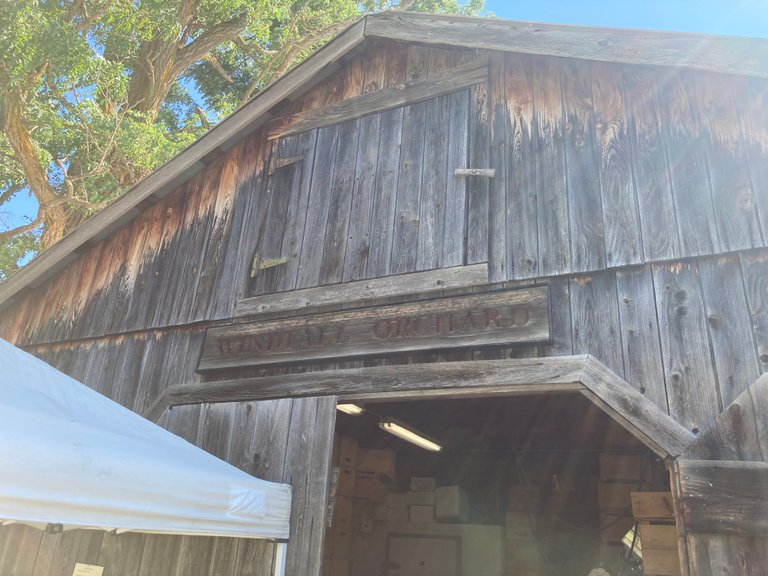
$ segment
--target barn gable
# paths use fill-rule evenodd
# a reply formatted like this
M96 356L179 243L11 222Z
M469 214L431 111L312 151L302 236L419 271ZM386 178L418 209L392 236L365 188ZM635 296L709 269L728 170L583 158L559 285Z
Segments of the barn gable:
M165 426L252 473L298 485L296 537L302 540L288 559L291 574L318 574L328 478L316 472L328 467L335 400L333 389L298 394L289 390L311 388L312 373L360 377L387 365L461 362L589 354L682 428L708 439L723 423L715 418L768 369L768 66L766 41L538 25L394 13L367 17L355 24L188 149L0 286L0 337L11 340L136 411L155 416ZM549 338L541 343L335 358L201 374L198 363L208 330L324 314L473 294L485 295L532 286L548 287ZM270 566L272 549L255 544L142 537L129 545L144 555L136 574L157 573L163 557L177 569L198 554L226 560L238 571L251 560ZM758 549L764 533L730 536L728 551L718 536L688 535L691 572L703 574ZM96 557L120 556L121 545L111 536L82 536ZM303 433L314 428L319 440L313 444ZM272 440L266 449L254 429ZM36 538L19 530L19 540Z

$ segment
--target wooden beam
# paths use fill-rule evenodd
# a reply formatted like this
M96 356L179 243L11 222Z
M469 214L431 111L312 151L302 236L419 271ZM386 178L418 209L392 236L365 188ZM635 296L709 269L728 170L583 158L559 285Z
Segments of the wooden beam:
M308 309L337 304L353 304L365 301L412 294L438 292L444 290L484 285L488 283L488 263L462 266L382 277L371 279L263 295L240 300L236 307L235 316L252 315Z
M347 99L335 105L312 110L277 120L277 126L269 132L268 139L274 139L346 121L412 104L454 92L485 81L488 75L487 58L454 67L417 80L408 81L401 85L390 88L385 88Z
M583 382L585 389L582 393L588 397L626 429L664 458L676 458L694 441L695 436L600 362L591 356L585 366Z
M685 67L734 74L768 77L768 40L761 39L637 30L539 24L478 18L388 12L366 17L365 37L379 37L400 41L564 57L629 64Z
M480 177L491 178L495 177L496 169L487 169L469 168L464 169L456 169L454 172L454 178L473 177Z
M678 464L681 494L680 498L686 530L690 532L702 533L768 536L768 463L759 462L710 461L696 460L681 460Z
M531 359L447 362L382 366L257 377L201 383L168 389L167 406L208 402L225 402L330 395L356 399L379 398L382 392L400 397L415 393L421 396L443 391L463 394L471 391L486 392L491 389L498 393L502 390L510 392L520 389L533 393L575 391L581 388L579 382L587 356L564 356L558 357Z

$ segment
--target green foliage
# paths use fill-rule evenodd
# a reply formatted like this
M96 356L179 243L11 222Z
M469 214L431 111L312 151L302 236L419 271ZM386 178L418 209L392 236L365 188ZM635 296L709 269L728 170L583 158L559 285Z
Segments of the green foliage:
M383 0L0 0L0 110L18 110L16 118L6 113L0 121L0 214L16 190L27 190L38 198L60 198L45 205L36 221L21 228L17 236L0 226L0 281L16 269L18 260L38 250L42 225L44 246L58 238L45 236L55 222L64 221L59 233L64 233L182 150L215 124L363 13L392 8L393 1ZM418 0L404 3L410 10L437 13L477 14L484 0ZM42 186L30 186L29 182L48 183Z

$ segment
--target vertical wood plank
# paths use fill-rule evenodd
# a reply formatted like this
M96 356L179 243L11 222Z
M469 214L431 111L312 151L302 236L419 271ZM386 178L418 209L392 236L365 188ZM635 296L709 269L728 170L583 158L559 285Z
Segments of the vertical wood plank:
M744 82L743 92L737 92L737 107L743 134L745 150L752 185L755 198L755 208L760 222L763 235L763 246L768 240L768 80L761 78L750 78Z
M527 55L510 54L505 56L505 95L509 121L506 126L507 132L506 183L506 202L507 278L534 278L538 271L537 204L535 180L535 162L536 152L532 136L533 118L533 96L531 78L531 57Z
M357 155L355 163L355 176L344 265L343 282L365 279L368 260L372 241L377 243L381 240L370 235L373 226L372 217L378 160L380 153L379 145L382 114L373 114L361 119L359 123L359 137ZM383 82L384 66L381 61L381 79L377 77L375 82ZM392 151L386 150L382 154L388 154Z
M610 272L601 272L586 276L580 276L570 279L571 313L573 325L573 339L574 353L579 354L587 353L593 355L619 376L624 378L624 368L622 354L622 347L615 279L615 275Z
M725 407L758 378L760 371L749 321L749 314L739 265L738 258L724 256L710 259L700 260L699 264L710 339L712 346L722 403Z
M277 278L275 290L280 291L295 289L300 263L301 248L303 243L312 179L318 132L314 130L298 135L298 145L296 153L304 158L293 171L293 179L289 185L290 197L288 204L284 234L281 247L281 257L286 258L287 262L276 269Z
M706 319L698 271L694 263L678 263L653 266L654 283L666 384L670 414L688 429L703 429L711 419L719 413L721 409L718 392L717 379L711 360L711 351L707 336Z
M284 481L290 482L294 489L291 516L292 520L290 540L293 544L288 553L287 573L299 575L314 576L321 573L330 469L333 434L335 423L335 397L295 400L291 418Z
M563 106L566 120L565 143L566 174L571 240L571 262L573 271L587 271L601 269L606 265L605 246L597 159L594 146L595 116L592 100L591 70L588 63L572 60L562 62L562 82Z
M396 206L396 216L392 249L391 272L396 274L415 271L417 263L417 251L420 222L420 201L424 152L426 118L428 103L423 102L405 107L403 114L402 142L400 156ZM412 63L409 58L409 72Z
M629 131L636 196L641 224L643 253L646 261L655 261L675 258L681 253L679 236L666 153L660 127L660 112L658 99L657 70L633 66L621 68L629 119Z
M236 197L239 167L243 157L242 146L237 146L229 152L220 172L216 200L212 207L213 212L205 249L199 271L190 311L187 317L190 321L209 320L214 312L218 288L221 284L222 270L226 257L226 250L232 230L233 209Z
M599 180L601 192L603 225L605 236L606 266L610 267L639 263L642 259L642 246L633 176L628 129L629 121L623 89L622 74L623 67L614 64L592 63L592 87L596 117L595 130L596 144L599 161Z
M98 558L97 565L104 566L106 571L107 567L119 567L121 576L137 576L139 573L146 539L146 535L138 533L129 533L119 534L106 533L103 538Z
M323 255L324 242L320 240L325 237L330 196L329 192L331 187L334 167L334 160L340 137L340 129L338 125L318 129L318 133L306 223L297 278L297 288L301 288L318 285Z
M679 71L668 71L659 80L662 129L670 170L676 214L680 232L682 256L693 256L712 253L720 248L716 220L713 208L705 155L706 136L701 128L701 121L686 87L688 80L684 73Z
M467 215L466 232L467 236L466 259L466 264L473 264L488 261L489 225L489 190L490 184L486 178L470 178L467 183ZM490 135L488 101L488 82L473 86L470 90L469 147L469 156L468 167L491 168L490 159Z
M741 253L740 258L742 272L751 321L751 325L761 372L768 372L768 252L762 251L756 253L749 254Z
M0 574L11 576L27 576L32 575L41 542L43 531L17 524L0 527Z
M509 112L506 105L503 56L497 53L491 55L489 62L488 105L490 112L490 167L496 170L495 177L490 180L488 206L489 214L488 237L489 282L499 282L507 278L506 199L505 191L508 179L507 163L509 143L507 141L507 125L509 121Z
M617 292L621 330L622 353L624 362L626 381L639 390L665 412L669 411L665 384L653 281L650 265L640 268L621 270L616 273Z
M446 208L446 191L448 176L448 140L451 120L448 115L448 104L446 96L425 101L425 124L423 153L418 211L418 231L416 249L415 271L438 268L442 260L442 248Z
M550 333L551 343L538 347L538 355L544 357L574 354L573 335L571 312L571 298L569 280L565 277L561 277L548 280L550 303Z
M740 77L691 71L687 73L689 90L701 117L701 129L705 132L707 161L721 250L725 251L749 248L763 244L755 210L755 198L752 188L749 171L744 152L743 139L734 100L734 91L742 92L745 86Z
M539 276L550 276L571 271L571 253L568 214L568 200L566 191L564 138L565 122L562 106L559 66L554 58L536 57L533 62L534 127L536 156L535 160L539 258Z
M343 269L349 229L349 222L355 179L356 161L358 146L360 120L355 120L342 123L339 128L339 142L334 161L334 171L330 189L325 192L330 195L326 233L319 279L319 284L329 284L341 282L343 278Z
M403 131L404 108L399 108L381 114L381 132L379 142L379 154L374 185L370 235L371 239L366 267L366 277L376 277L388 275L392 269L391 262L394 242L396 211L397 207L396 200L399 187L399 171Z
M257 183L261 176L261 171L257 162L258 158L259 142L262 137L262 131L259 131L241 144L240 163L237 174L229 233L223 255L223 260L218 271L219 284L214 293L210 318L215 319L233 316L235 305L246 282L245 273L238 274L245 269L245 263L252 254L247 252L248 245L244 240L249 222L246 217L251 214L251 203L254 198L257 204L260 187Z
M446 96L449 130L447 148L447 168L445 194L445 216L442 225L443 230L441 267L461 266L465 260L465 246L467 234L467 194L468 184L465 178L456 178L452 175L454 170L468 165L469 126L469 102L470 94L468 89Z

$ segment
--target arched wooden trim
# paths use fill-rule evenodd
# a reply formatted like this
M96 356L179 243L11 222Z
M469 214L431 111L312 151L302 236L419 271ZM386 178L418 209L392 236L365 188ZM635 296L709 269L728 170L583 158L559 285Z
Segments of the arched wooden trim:
M315 396L337 396L342 400L370 401L387 399L467 397L477 395L539 394L563 392L581 393L662 458L672 459L680 455L695 438L692 434L595 358L588 355L547 358L392 365L218 381L171 388L144 415L155 421L171 406L196 403L229 402Z

